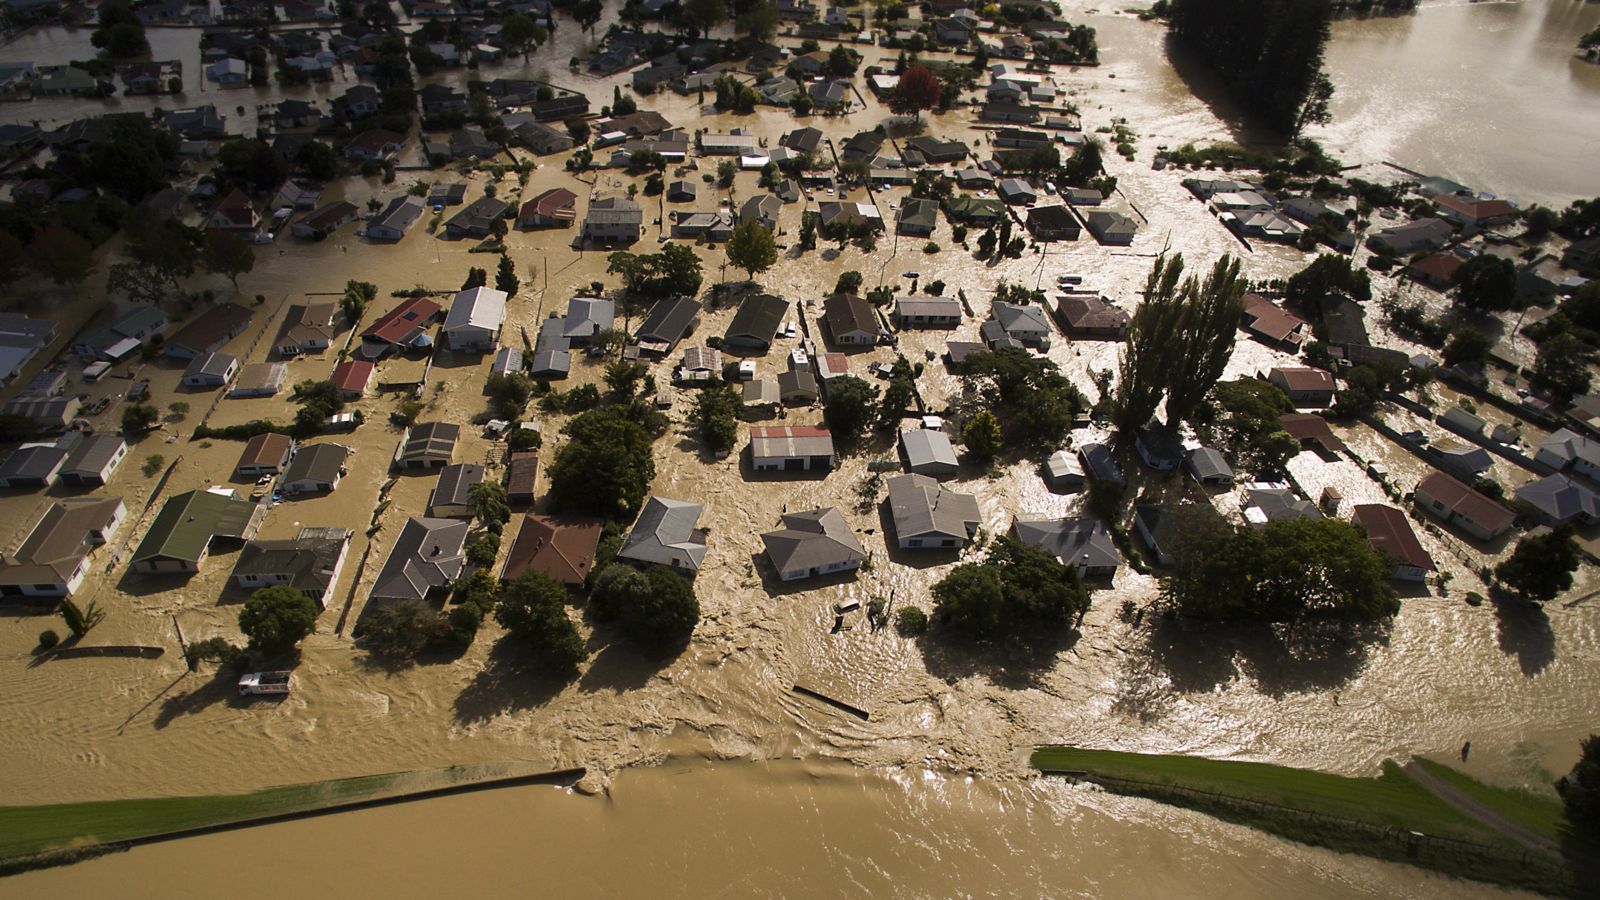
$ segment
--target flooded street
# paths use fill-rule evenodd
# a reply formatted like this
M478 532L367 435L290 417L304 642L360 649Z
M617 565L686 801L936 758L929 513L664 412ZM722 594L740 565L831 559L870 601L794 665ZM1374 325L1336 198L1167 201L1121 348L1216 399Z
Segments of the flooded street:
M224 792L386 771L535 757L591 769L609 797L524 787L149 847L65 869L0 880L0 897L98 889L123 896L168 896L181 884L249 883L285 889L314 873L324 891L454 891L469 876L489 894L636 892L670 878L667 895L834 894L1149 897L1225 889L1230 896L1409 897L1504 895L1416 870L1292 845L1206 817L1029 778L1026 754L1040 742L1248 759L1370 776L1385 758L1449 757L1469 738L1473 775L1548 792L1600 715L1600 580L1586 567L1575 590L1535 615L1464 603L1485 557L1446 534L1417 531L1451 586L1409 596L1390 630L1309 656L1270 635L1187 633L1166 621L1120 622L1119 605L1153 600L1155 580L1126 568L1096 595L1078 639L1047 659L975 653L862 628L830 634L836 601L877 597L930 609L929 589L960 559L885 552L882 489L861 505L870 461L895 458L892 435L872 443L823 480L746 480L738 459L706 461L686 423L693 392L674 390L673 430L655 445L656 495L704 503L710 548L696 585L703 616L690 647L668 662L650 661L583 625L592 655L578 680L563 686L526 671L490 624L461 658L392 671L374 663L349 638L375 574L404 519L426 507L431 476L388 477L397 393L363 398L364 427L325 439L354 447L350 474L334 494L277 506L262 536L289 537L301 526L339 525L357 532L344 573L304 652L294 696L278 704L241 704L226 681L187 673L175 638L237 637L242 590L227 586L237 551L215 552L189 581L102 574L103 555L86 594L111 612L91 642L162 645L161 660L78 659L29 664L39 631L60 621L4 608L0 637L0 745L9 804ZM1559 205L1600 190L1600 69L1570 60L1576 36L1600 21L1600 6L1549 2L1427 6L1415 17L1338 23L1327 57L1340 91L1333 123L1318 136L1350 163L1396 162L1517 198ZM1125 116L1139 136L1136 161L1107 156L1121 191L1107 205L1144 217L1132 248L1106 248L1086 239L994 264L973 259L942 220L932 239L883 237L872 253L825 242L806 256L787 249L759 282L803 307L811 333L819 336L820 302L845 270L908 291L907 270L965 293L976 314L954 331L903 332L899 351L927 368L918 384L932 411L959 400L960 382L937 360L947 340L974 340L999 281L1048 286L1068 272L1131 309L1154 256L1167 247L1201 269L1223 253L1243 254L1250 278L1286 277L1306 262L1298 251L1266 244L1248 250L1181 186L1182 173L1149 168L1157 147L1227 134L1166 61L1159 27L1107 12L1093 15L1106 65L1055 75L1081 106L1087 131ZM425 218L397 245L366 244L349 227L319 245L279 238L241 280L240 303L264 294L251 327L224 350L261 362L287 306L365 278L380 289L360 328L399 303L390 292L418 286L447 291L496 258L429 234ZM181 398L193 411L135 446L105 492L126 497L131 515L116 543L131 548L154 513L140 463L152 453L180 461L163 495L228 481L241 444L189 439L215 394L178 394L179 366L145 365L159 405ZM786 511L837 505L872 557L858 577L788 585L773 578L758 537ZM572 251L570 231L511 232L507 243L524 285L509 305L505 339L513 345L592 281L608 281L605 253ZM1078 513L1084 495L1053 493L1025 460L989 473L966 468L952 486L977 495L987 535L1002 534L1014 519ZM464 424L456 462L493 461L491 442L474 426L489 358L441 356L428 377L423 418ZM663 94L640 104L689 129L754 128L766 141L808 123L838 142L889 116L874 100L851 117L797 121L769 107L750 117L702 115L695 98ZM589 40L569 20L532 60L484 70L482 78L540 73L588 94L596 110L625 79L569 75L563 63ZM156 55L185 59L186 104L256 107L277 91L203 89L193 30L155 29ZM1336 485L1351 505L1387 497L1359 464L1301 453L1289 470L1313 498ZM567 186L580 196L642 182L610 170L575 177L548 156L521 187L512 173L496 184L508 201ZM64 341L101 303L105 259L77 298L28 281L15 291L21 307L59 312ZM417 181L467 181L470 203L493 176L441 170L343 182L345 200L391 199ZM1093 401L1093 373L1116 366L1116 344L1058 339L1049 355ZM1368 428L1339 429L1362 459L1383 458L1399 490L1409 491L1429 468ZM43 31L0 48L0 60L87 56L88 32ZM293 415L285 395L217 402L211 426ZM99 104L46 100L0 107L0 115L60 123ZM0 517L19 533L60 491L0 495ZM1241 335L1228 375L1251 376L1289 358ZM289 362L289 383L328 375L344 336L326 353ZM869 710L864 723L792 693L798 683ZM966 111L928 119L931 134L978 140ZM704 186L697 210L761 190L748 171L726 193ZM782 208L780 246L790 243L818 197ZM647 197L643 253L658 249L666 207ZM724 332L733 309L708 310L689 345ZM376 383L417 379L421 361L382 362ZM781 338L758 367L774 378L798 340ZM554 458L565 416L544 416L543 464ZM576 357L570 386L600 382L603 364ZM724 278L722 249L702 248L708 286ZM853 375L894 355L880 348L849 356ZM1494 473L1510 488L1532 476L1497 457ZM612 867L592 850L627 845L630 866ZM129 383L115 377L82 389L112 397ZM905 188L874 195L888 220ZM788 424L820 422L820 409L790 410ZM150 108L149 98L122 98L106 108ZM1236 515L1238 497L1220 493L1211 502ZM1402 431L1418 423L1403 410L1387 416ZM230 298L225 278L194 281ZM664 388L676 359L651 367ZM345 85L296 93L326 99ZM115 429L116 403L95 424ZM1439 412L1456 397L1434 386Z

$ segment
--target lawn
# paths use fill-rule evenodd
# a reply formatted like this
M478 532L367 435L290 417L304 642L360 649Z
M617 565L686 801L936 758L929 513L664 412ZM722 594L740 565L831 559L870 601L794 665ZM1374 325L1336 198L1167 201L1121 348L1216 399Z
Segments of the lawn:
M1472 819L1460 813L1411 780L1393 762L1386 762L1378 778L1354 778L1260 763L1217 760L1194 757L1084 750L1064 747L1042 747L1035 751L1032 765L1046 771L1075 770L1103 776L1189 788L1380 825L1390 825L1426 834L1478 839L1491 836Z
M138 799L17 807L0 807L0 860L68 846L112 842L197 827L304 810L379 796L399 775L379 775L268 789L251 794Z
M1446 765L1422 757L1414 761L1431 774L1447 782L1487 807L1539 834L1559 843L1566 828L1566 820L1561 802L1555 795L1543 796L1529 791L1497 787L1488 785Z

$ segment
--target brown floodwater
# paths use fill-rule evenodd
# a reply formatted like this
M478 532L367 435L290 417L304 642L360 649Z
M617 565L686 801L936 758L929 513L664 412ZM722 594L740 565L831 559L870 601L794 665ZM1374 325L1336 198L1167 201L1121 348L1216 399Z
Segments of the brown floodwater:
M492 625L462 657L396 671L373 665L348 637L393 534L426 504L431 478L386 479L394 394L361 400L369 424L337 441L356 448L349 476L334 495L280 505L263 534L288 537L301 525L341 525L357 532L334 602L306 643L295 695L280 704L239 704L226 684L184 673L175 635L237 637L238 592L225 587L235 554L221 551L190 581L126 578L118 565L85 588L110 614L91 641L163 645L163 659L29 662L38 630L60 623L6 609L0 624L0 740L8 804L230 791L384 771L533 757L589 767L612 796L588 799L542 788L505 791L168 845L0 884L0 892L33 885L152 884L181 870L196 883L224 883L249 866L263 885L301 874L280 859L303 859L332 886L383 868L337 861L369 831L437 866L419 876L447 889L468 876L503 894L551 878L550 867L485 867L481 860L547 853L572 894L643 885L635 868L572 865L598 840L631 848L694 892L1147 895L1218 883L1241 896L1280 896L1288 885L1326 895L1432 896L1475 889L1414 871L1292 846L1197 816L1023 778L1029 748L1045 742L1271 761L1370 776L1384 758L1450 754L1471 738L1474 775L1545 791L1600 715L1600 618L1588 567L1575 590L1536 616L1464 604L1480 563L1507 548L1467 549L1447 534L1421 534L1451 585L1408 597L1393 627L1365 642L1325 648L1290 647L1270 636L1199 634L1117 618L1121 602L1149 603L1156 583L1129 570L1098 592L1079 639L1045 659L957 652L858 627L830 634L835 601L878 597L928 608L928 588L960 560L885 553L878 505L856 509L869 460L894 458L889 440L870 446L824 480L746 481L734 459L704 460L685 424L691 397L677 393L673 432L656 445L657 494L703 502L711 546L698 585L704 617L689 648L666 663L648 661L584 626L593 655L575 684L550 684L497 646ZM1123 15L1096 15L1107 65L1056 75L1094 128L1126 115L1140 136L1136 161L1109 160L1123 190L1111 203L1149 220L1130 249L1078 242L998 263L975 262L942 222L932 240L884 238L872 252L826 245L816 254L787 253L759 280L788 298L819 302L844 270L895 285L908 270L966 292L976 314L955 331L903 334L901 350L917 361L952 337L973 340L999 280L1048 285L1068 271L1131 307L1153 256L1169 247L1199 266L1224 253L1242 254L1251 278L1282 277L1305 263L1293 249L1242 246L1180 186L1181 174L1149 169L1156 146L1224 134L1224 124L1165 63L1158 29ZM449 288L492 258L435 238L420 224L397 246L366 245L347 229L324 243L262 246L240 293L266 295L254 326L226 349L258 362L286 304L363 277L380 285L372 317L392 307L395 288ZM1427 7L1414 18L1339 23L1329 60L1342 87L1366 79L1404 95L1418 54L1382 55L1384 42L1457 24L1431 52L1486 71L1491 48L1539 59L1555 38L1506 46L1491 25L1569 3ZM141 442L108 487L136 512L116 544L143 535L138 513L152 487L137 466L149 454L181 459L166 493L226 481L239 445L187 440L213 396L177 393L178 368L145 366L158 402L189 401L190 416ZM854 579L782 586L765 573L759 536L786 510L838 505L873 556ZM510 305L508 330L533 326L606 270L604 253L575 253L559 232L513 233L507 243L526 284ZM1594 193L1593 171L1546 165L1519 186L1521 130L1435 148L1483 167L1480 185L1529 199ZM1028 462L958 478L979 500L988 534L1002 533L1014 518L1080 511L1082 496L1049 492ZM1405 151L1456 107L1412 119L1366 106L1342 111L1327 140L1342 153L1375 130L1388 136L1352 160L1430 166ZM489 360L443 358L428 377L429 416L465 424L485 409L480 388ZM694 98L665 95L646 103L687 128L751 127L772 142L795 121L774 109L749 117L703 115ZM21 307L58 314L67 335L101 302L105 264L76 296L24 281L12 293ZM1358 465L1301 454L1289 468L1307 491L1338 485L1350 504L1384 497ZM551 70L601 103L619 81L566 74L562 64L586 39L567 25L549 50L494 72ZM526 198L552 186L622 188L631 181L612 171L578 180L545 158L524 185L505 177L499 195ZM1059 341L1049 354L1091 396L1092 373L1116 365L1115 345ZM0 51L0 60L87 54L86 32L34 31ZM1403 490L1427 474L1424 465L1364 428L1343 435L1363 457L1384 459ZM403 171L394 187L352 178L338 190L358 205L424 180L467 179L473 199L491 176ZM0 495L11 548L55 492ZM212 425L289 414L283 398L219 401ZM920 383L931 408L961 407L959 381L931 361ZM0 110L18 118L66 119L103 104L43 100ZM262 104L276 92L202 90L195 65L185 103ZM1281 353L1242 339L1228 370L1246 376L1286 361ZM873 102L852 116L813 122L837 141L888 116ZM863 723L793 695L797 682L871 710ZM1528 82L1509 119L1562 110L1547 89ZM1592 73L1573 70L1566 114L1596 102ZM930 131L976 140L967 112L929 118ZM457 461L488 459L491 443L469 426ZM328 355L291 362L290 381L326 375ZM384 362L377 382L415 379L419 362ZM1596 18L1593 5L1557 18L1573 39ZM193 31L152 31L159 53L193 40ZM73 389L114 398L129 382L114 378ZM732 312L708 311L698 337L722 333ZM602 366L582 359L568 384L600 381ZM784 339L760 365L770 377L797 341ZM703 249L708 282L724 277L721 250ZM798 231L802 205L783 208L784 242ZM759 188L744 172L726 198L735 204ZM850 357L855 373L892 353L878 349ZM648 214L642 251L656 247L662 225ZM548 464L563 417L546 417ZM1435 297L1382 277L1377 290ZM1366 61L1341 68L1345 47L1365 47ZM699 754L736 762L652 764ZM1476 95L1460 100L1461 115L1484 115ZM1600 129L1600 117L1572 115L1574 129ZM1236 515L1237 491L1210 499ZM1337 129L1374 115L1343 144ZM789 422L816 422L816 410L793 410ZM228 297L226 280L195 280ZM905 192L879 192L885 211ZM115 428L116 404L96 421ZM135 98L105 108L148 108ZM805 309L813 334L821 307ZM667 385L670 362L652 370Z
M1057 782L997 783L910 771L862 772L817 762L718 763L676 758L657 768L629 770L606 795L589 797L555 787L518 788L326 817L145 847L60 869L30 873L0 881L0 897L97 893L130 898L169 897L201 885L246 885L253 896L311 891L320 895L454 896L468 884L476 896L792 897L796 896L1140 898L1195 895L1280 896L1289 884L1298 897L1481 898L1514 896L1509 892L1462 883L1400 865L1347 857L1287 843L1181 810L1165 809Z

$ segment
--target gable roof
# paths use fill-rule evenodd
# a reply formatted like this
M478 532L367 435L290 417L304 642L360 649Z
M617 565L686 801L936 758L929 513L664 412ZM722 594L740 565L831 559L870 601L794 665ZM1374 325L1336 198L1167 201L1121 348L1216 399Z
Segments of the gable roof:
M470 503L472 487L484 481L485 470L483 466L469 463L449 465L442 469L436 481L436 485L430 497L429 505L431 509L441 506L465 506Z
M755 458L786 458L832 456L834 452L834 444L830 430L822 426L753 426L751 430L751 452Z
M268 432L251 437L247 440L235 467L279 465L293 446L293 439L287 435L273 432Z
M330 587L338 562L353 532L343 529L303 528L295 538L284 540L248 541L241 551L233 571L234 576L289 575L288 586L298 591L323 595Z
M409 461L441 459L447 461L453 456L454 448L460 433L460 427L454 423L418 423L409 429L400 448L398 459L403 462Z
M1374 550L1397 563L1430 571L1435 570L1435 564L1416 536L1404 513L1392 507L1379 504L1359 504L1353 508L1353 521L1366 530L1369 542Z
M134 564L157 558L169 558L198 563L214 537L243 538L256 505L230 496L203 490L194 490L168 498L131 558Z
M342 391L354 393L364 392L375 369L374 364L368 361L351 359L340 363L335 367L329 380Z
M512 580L529 571L541 572L564 584L574 586L583 584L591 570L603 525L599 519L528 515L524 517L501 574L502 580Z
M20 585L68 582L95 544L90 535L104 530L124 505L121 497L83 497L56 501L45 511L16 551L0 563L0 584Z
M1513 513L1486 496L1447 474L1436 471L1417 484L1416 492L1435 499L1453 514L1461 516L1490 531L1499 531L1510 526L1515 517Z
M741 305L729 325L725 337L731 339L738 337L748 337L760 342L770 344L789 309L789 304L781 298L765 294L758 294L747 298Z
M505 319L505 309L508 293L484 286L480 286L455 294L443 325L446 331L466 327L470 327L493 331L499 330Z
M308 480L318 483L331 484L340 478L342 468L348 456L348 451L340 445L324 443L301 447L284 472L282 481L286 483L303 480Z
M400 344L412 339L424 329L428 323L440 312L440 305L427 297L413 297L405 300L399 306L382 316L361 333L363 340L371 340L394 344Z
M651 307L635 335L641 343L650 342L665 344L668 349L682 339L701 310L701 303L689 297L677 297L659 301Z
M955 468L960 465L949 437L942 431L927 429L913 429L901 432L900 438L909 466L913 471L924 466L934 465Z
M855 294L835 293L824 300L824 316L830 331L836 338L859 331L875 336L881 330L875 313L870 303Z
M1334 434L1326 420L1316 414L1302 413L1287 413L1280 416L1280 425L1284 431L1303 443L1309 441L1320 444L1330 452L1345 453L1345 446L1340 438Z
M864 558L866 553L837 509L829 507L781 516L782 529L761 534L767 554L779 572L822 568Z
M127 446L121 436L109 433L98 433L89 435L70 451L63 465L62 474L71 473L94 474L98 475L119 451Z

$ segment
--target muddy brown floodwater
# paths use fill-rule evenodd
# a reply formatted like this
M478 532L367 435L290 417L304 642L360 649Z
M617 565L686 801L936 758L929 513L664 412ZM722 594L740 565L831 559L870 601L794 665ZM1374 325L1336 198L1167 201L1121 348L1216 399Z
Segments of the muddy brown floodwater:
M235 553L219 552L189 581L129 577L114 557L142 536L151 485L138 466L151 453L180 460L165 493L226 482L240 445L188 439L214 395L177 393L178 368L145 365L158 404L190 402L190 416L139 443L105 492L126 497L134 516L85 589L110 615L92 641L163 645L163 659L29 661L37 632L58 622L7 610L0 635L0 757L6 761L6 804L221 792L384 771L533 757L589 767L609 799L525 788L199 839L0 883L0 894L91 888L155 896L178 871L195 883L305 883L449 890L468 877L502 895L533 883L579 894L671 884L670 894L848 893L1145 896L1223 886L1236 896L1326 895L1423 896L1491 894L1413 870L1301 848L1187 813L1027 778L1028 749L1045 742L1271 761L1368 776L1384 758L1449 753L1471 738L1473 774L1543 791L1600 714L1600 619L1591 569L1569 596L1535 616L1464 604L1484 557L1443 534L1422 534L1451 586L1409 596L1390 630L1305 660L1268 637L1182 633L1158 623L1123 624L1115 613L1123 601L1148 602L1155 582L1129 570L1098 592L1079 639L1047 660L971 655L860 628L831 635L833 603L876 596L928 608L928 588L960 560L885 553L879 507L856 511L869 460L895 456L891 441L869 447L824 480L746 481L737 460L705 461L684 425L691 396L675 392L672 432L656 445L656 494L705 503L711 546L697 585L704 617L689 648L665 664L648 661L584 627L593 655L574 684L556 685L524 671L491 624L461 658L394 672L370 663L348 638L376 570L405 517L423 510L432 479L386 476L398 431L386 424L395 393L360 400L368 424L334 440L355 448L350 474L332 496L281 504L267 518L266 537L289 536L301 525L337 525L357 532L335 599L306 645L294 696L279 704L240 704L226 684L186 674L174 635L234 637L240 593L225 586ZM1328 57L1341 90L1358 99L1380 82L1390 98L1420 93L1416 116L1352 98L1325 135L1333 149L1369 165L1387 158L1551 204L1600 189L1579 151L1600 138L1593 72L1568 68L1570 46L1600 10L1554 2L1425 7L1415 18L1340 23ZM1286 276L1305 262L1293 249L1242 246L1181 187L1182 174L1149 169L1156 146L1223 135L1226 125L1184 87L1163 56L1160 30L1124 14L1096 13L1106 66L1056 74L1093 129L1124 115L1140 135L1136 161L1109 160L1123 191L1111 203L1148 219L1132 247L1113 250L1086 240L996 264L975 262L942 222L931 240L885 237L872 252L829 246L802 257L788 250L761 282L794 301L820 301L843 271L860 270L869 284L907 284L903 271L965 291L976 312L957 331L902 334L901 351L920 361L952 338L973 339L999 280L1048 285L1070 271L1129 307L1154 255L1167 247L1199 266L1224 253L1243 253L1250 277ZM393 307L396 288L458 286L468 267L494 261L418 226L396 246L367 245L347 229L324 243L263 245L240 293L266 295L251 328L225 349L259 362L287 304L366 278L381 288L371 318ZM852 579L780 587L759 562L760 538L782 511L837 505L872 553L871 566ZM513 232L508 243L525 285L509 306L511 342L592 281L605 279L605 254L573 252L568 231ZM988 534L1005 531L1013 517L1071 514L1083 497L1049 492L1029 463L962 473L956 486L978 496ZM1511 67L1509 52L1535 71L1566 73L1557 85L1520 78L1481 93L1518 92L1477 141L1427 141L1439 128L1484 113L1485 97L1419 92L1413 79L1454 66L1469 80ZM482 412L487 359L442 357L428 378L426 418L466 423ZM692 129L753 128L771 143L796 122L775 109L749 117L702 115L693 99L667 94L643 104ZM534 58L496 71L549 72L601 102L624 79L569 75L562 64L586 39L569 24ZM1300 455L1290 471L1311 492L1337 484L1350 504L1385 496L1356 464ZM13 291L17 306L59 316L68 334L102 302L103 273L72 297L26 282ZM1049 355L1089 394L1093 372L1115 365L1114 345L1058 341ZM1343 435L1363 458L1383 458L1405 491L1427 473L1423 464L1361 427ZM337 190L360 206L424 180L466 179L473 200L492 176L403 171L394 187L352 178ZM87 33L33 32L0 51L5 60L86 53ZM591 192L550 157L523 184L504 178L499 196L527 198L553 185ZM211 425L290 415L283 397L217 402ZM10 548L55 493L0 495ZM919 384L933 409L960 403L958 380L932 361ZM1229 374L1249 375L1287 360L1278 352L1241 339ZM888 116L873 102L850 117L811 121L837 141ZM864 723L794 696L798 682L871 710ZM191 101L254 107L275 93L202 91L195 60ZM41 100L7 115L58 121L99 105ZM931 132L976 140L969 112L929 118ZM494 460L491 443L468 426L457 461ZM327 375L332 353L290 363L290 381ZM414 380L420 361L383 362L377 382ZM791 241L811 200L783 208L781 243ZM154 31L158 52L176 53L193 32ZM707 312L695 340L723 332L732 311ZM589 853L597 842L631 848L626 867ZM601 365L580 359L567 386L600 380ZM786 339L759 366L772 376L798 341ZM723 278L721 249L703 249L708 283ZM760 189L746 172L725 197L734 204ZM72 389L116 399L126 378ZM652 210L639 250L654 250L663 229ZM546 418L546 463L560 445L558 416ZM1541 147L1569 155L1531 168L1526 160ZM856 374L891 351L852 354ZM630 180L602 170L599 187L623 190ZM904 189L876 194L887 218ZM115 402L95 423L113 429L122 408ZM1210 500L1236 515L1236 491ZM410 857L436 865L391 867L383 861ZM815 422L818 410L794 410L789 422ZM1379 290L1422 293L1380 278ZM195 282L229 296L225 280ZM666 386L671 362L651 371ZM814 334L820 307L804 307Z

